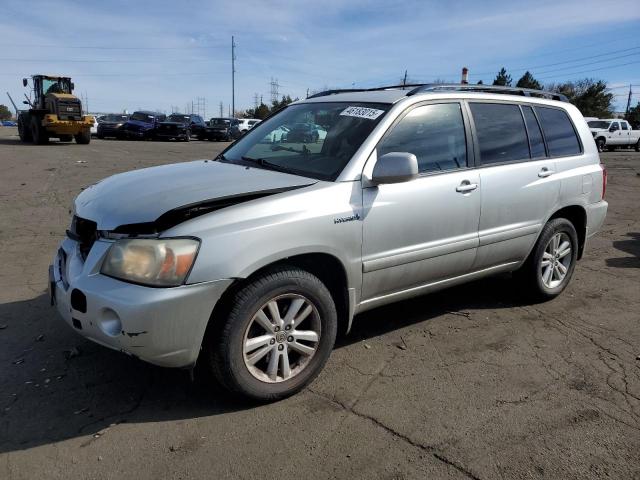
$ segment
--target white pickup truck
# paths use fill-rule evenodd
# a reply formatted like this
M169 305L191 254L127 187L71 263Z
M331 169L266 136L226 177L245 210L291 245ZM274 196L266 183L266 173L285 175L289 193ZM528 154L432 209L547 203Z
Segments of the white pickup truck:
M635 148L636 151L640 151L640 130L633 130L627 121L618 119L599 119L588 121L588 125L598 148L602 152L606 148L611 151L618 147L627 148Z

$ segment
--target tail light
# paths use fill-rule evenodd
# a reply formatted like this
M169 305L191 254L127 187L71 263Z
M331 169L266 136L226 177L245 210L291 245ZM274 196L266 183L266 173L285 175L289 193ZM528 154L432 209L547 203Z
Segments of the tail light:
M599 164L602 169L602 199L604 199L606 191L607 183L607 172L606 168L604 164Z

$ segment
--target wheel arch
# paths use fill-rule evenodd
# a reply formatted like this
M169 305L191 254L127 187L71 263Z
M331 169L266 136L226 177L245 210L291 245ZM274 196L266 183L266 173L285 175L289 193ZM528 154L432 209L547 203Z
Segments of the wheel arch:
M570 205L561 208L554 212L547 221L547 222L557 218L565 218L571 222L576 230L578 238L578 260L581 259L583 254L586 240L587 218L586 209L580 205Z
M342 261L337 257L331 254L323 252L312 252L287 256L270 262L257 268L253 271L238 278L228 287L214 307L207 328L208 333L211 326L224 316L231 306L231 300L237 292L259 275L276 268L288 266L300 268L318 277L328 289L336 305L338 320L338 332L346 333L350 328L355 308L355 299L349 292L347 271Z

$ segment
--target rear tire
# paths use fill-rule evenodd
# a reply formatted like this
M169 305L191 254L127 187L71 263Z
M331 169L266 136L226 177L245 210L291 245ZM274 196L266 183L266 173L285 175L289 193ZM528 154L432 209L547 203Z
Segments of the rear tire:
M596 141L596 143L598 150L600 153L604 152L605 148L606 141L602 138L598 138Z
M544 227L529 257L517 274L526 286L526 292L533 298L537 300L549 300L559 295L569 283L575 268L578 250L578 238L574 225L568 220L564 218L556 218L548 222Z
M638 140L638 141L635 145L635 150L636 152L640 152L640 140Z
M42 125L40 119L36 117L32 117L31 122L31 137L34 144L41 145L47 144L49 142L49 138L48 134L45 129Z
M22 142L31 142L32 140L30 126L24 119L21 115L18 119L18 129L19 137Z
M77 144L89 144L91 139L91 136L89 131L83 131L78 134L75 135L75 140Z
M232 392L258 401L273 401L295 394L315 379L326 363L334 346L337 330L337 316L335 304L327 288L316 276L295 267L283 266L261 274L234 293L229 299L228 307L222 317L211 320L203 343L202 364L219 383ZM290 324L287 316L288 312L293 312Z

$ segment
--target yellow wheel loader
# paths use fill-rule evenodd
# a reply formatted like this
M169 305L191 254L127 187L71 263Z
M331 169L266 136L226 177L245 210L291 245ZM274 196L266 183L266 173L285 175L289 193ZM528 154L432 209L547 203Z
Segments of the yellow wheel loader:
M24 142L32 142L36 144L46 144L52 137L57 138L61 141L70 141L75 138L77 144L89 144L91 137L90 130L94 120L91 115L83 115L81 101L73 93L74 85L69 77L46 75L32 75L32 81L33 99L24 95L28 99L22 103L29 105L30 109L20 111L18 117L18 129L20 139ZM28 79L24 78L22 83L26 88L29 84Z

